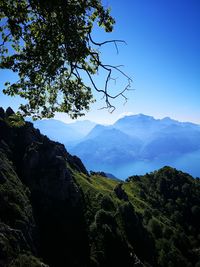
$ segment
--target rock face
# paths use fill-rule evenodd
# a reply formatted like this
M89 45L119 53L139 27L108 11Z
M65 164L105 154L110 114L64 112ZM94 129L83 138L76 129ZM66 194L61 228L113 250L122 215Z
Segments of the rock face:
M0 109L0 118L3 119L5 118L5 113L3 108L1 106Z
M119 183L114 189L114 191L117 197L121 200L128 201L128 196L125 191L124 191L122 187L122 183Z
M14 114L14 111L9 107L7 108L5 113L7 117L8 117Z
M87 239L85 232L85 225L83 215L83 201L82 194L75 182L71 170L87 172L80 160L68 154L63 145L49 140L46 136L41 135L39 131L34 129L32 123L21 123L21 120L9 107L5 113L1 108L0 129L0 218L0 233L1 237L0 248L0 266L9 266L9 263L18 257L22 251L32 256L41 257L52 266L67 266L65 265L75 266L76 258L84 264L88 255L87 254L85 243ZM8 238L14 236L14 243ZM8 251L12 251L12 257Z
M28 261L31 254L37 255L37 242L38 230L34 219L33 212L30 199L30 192L28 188L23 185L16 172L13 164L10 160L10 152L11 152L5 142L1 139L0 148L0 267L10 266L9 264L17 259L22 256L22 251L25 251L27 253L26 260ZM40 266L41 262L37 259L38 265L35 266Z

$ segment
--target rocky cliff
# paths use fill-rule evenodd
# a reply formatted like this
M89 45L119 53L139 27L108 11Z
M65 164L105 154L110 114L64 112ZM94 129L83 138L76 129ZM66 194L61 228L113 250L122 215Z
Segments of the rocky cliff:
M89 174L79 158L70 155L66 150L63 145L50 140L33 127L32 123L26 122L9 108L5 111L0 107L0 267L111 267L115 266L134 267L150 266L155 267L200 267L200 179L196 179L185 173L169 167L165 167L152 173L141 176L133 176L123 182L108 178L104 173L93 172Z
M73 171L88 173L79 159L68 154L63 145L49 140L46 136L41 135L39 131L34 129L31 123L25 122L9 108L4 112L2 108L0 111L0 218L0 232L1 236L0 243L0 266L10 266L23 257L26 262L34 256L41 258L46 262L50 262L52 266L65 266L66 262L71 265L75 265L74 260L76 258L84 264L87 257L87 247L84 242L87 242L86 229L83 215L84 205L81 191L74 181ZM35 262L41 262L34 257Z

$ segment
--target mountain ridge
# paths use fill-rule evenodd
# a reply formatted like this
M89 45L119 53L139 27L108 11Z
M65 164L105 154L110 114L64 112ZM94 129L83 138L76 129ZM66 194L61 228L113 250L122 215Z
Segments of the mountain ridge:
M151 116L141 114L137 115L126 116L113 124L108 126L96 125L87 136L83 138L81 142L69 148L70 152L77 155L81 158L88 169L95 168L92 170L96 171L100 170L113 173L116 177L124 178L132 173L138 173L143 174L148 171L152 171L165 165L171 165L182 169L186 168L185 161L185 157L188 156L192 161L191 153L195 154L199 152L199 159L200 157L200 126L198 125L186 122L179 122L169 118L159 119L155 119ZM199 177L200 175L196 161L196 156L194 156L192 168L184 170ZM108 131L112 132L114 128L117 130L114 138L109 137ZM110 155L109 166L104 163L108 157L107 155ZM116 140L112 150L108 146L113 143L113 139ZM122 138L120 133L126 134L128 139ZM141 165L142 173L137 169ZM181 164L182 157L184 162ZM99 155L92 157L90 155ZM95 142L95 146L91 145ZM105 151L101 151L103 147ZM114 160L118 157L118 161ZM135 150L135 153L131 152Z
M124 179L128 176L134 173L144 174L146 172L152 171L165 165L170 165L186 171L190 173L194 176L200 176L197 158L200 157L199 135L200 131L200 125L188 122L182 122L166 117L162 119L156 119L152 116L141 114L131 115L121 118L111 125L92 124L87 121L82 121L70 124L64 124L64 128L53 126L50 130L41 126L39 128L43 134L45 134L54 140L63 143L70 152L80 157L89 170L98 171L102 171L112 173L117 177ZM114 137L115 143L112 150L109 144L113 143L112 137L108 133L113 131L113 129L119 130ZM121 133L128 135L126 139L121 137ZM43 120L35 123L36 126L43 123ZM82 133L78 132L77 128L82 129ZM185 164L187 157L190 164ZM79 124L79 127L70 128ZM140 141L140 149L137 148ZM130 138L133 138L131 145ZM102 138L103 134L107 138ZM90 155L99 155L94 157Z
M198 267L200 263L199 259L200 235L199 225L200 221L200 180L193 178L188 174L166 166L159 170L142 176L134 174L125 181L119 181L107 178L103 173L88 173L80 159L69 154L63 145L48 138L40 133L30 122L26 122L9 108L5 113L0 107L0 249L0 267L63 267L67 266L108 267L117 266L134 267L189 267L193 266Z

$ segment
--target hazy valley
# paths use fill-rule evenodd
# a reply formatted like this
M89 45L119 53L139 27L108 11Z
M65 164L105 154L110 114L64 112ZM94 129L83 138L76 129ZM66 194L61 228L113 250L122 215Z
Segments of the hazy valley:
M195 177L200 176L199 162L200 158L200 126L189 122L180 122L167 117L162 119L154 119L153 117L141 114L123 117L113 124L108 126L96 124L94 122L84 121L67 124L54 120L48 120L36 121L34 124L36 128L40 129L42 133L55 140L63 143L69 152L80 157L88 170L101 171L112 173L117 177L124 179L133 174L144 174L167 165L180 169L189 173Z

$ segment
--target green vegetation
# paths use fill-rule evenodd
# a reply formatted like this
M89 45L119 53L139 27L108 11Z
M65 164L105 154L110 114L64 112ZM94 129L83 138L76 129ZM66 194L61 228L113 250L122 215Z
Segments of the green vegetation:
M107 108L114 108L110 101L118 96L125 98L124 93L129 87L131 79L124 73L118 67L103 63L100 52L98 48L104 45L111 43L116 46L116 42L124 42L120 40L112 40L101 42L96 41L92 35L94 26L102 28L107 32L111 32L115 22L110 13L110 9L104 8L100 0L84 0L79 1L71 0L34 0L30 1L26 0L12 0L14 1L0 0L0 69L8 69L17 73L19 77L18 81L14 82L9 81L5 83L4 93L11 96L18 95L27 100L27 104L22 104L20 108L23 115L32 115L37 118L54 116L55 112L64 112L68 114L73 118L84 115L85 110L89 110L89 105L94 101L92 92L92 88L102 94L105 98ZM128 85L115 95L110 94L109 87L109 82L112 72L116 72L127 80ZM104 88L97 88L93 76L102 70L106 75ZM90 83L85 85L84 76L88 77Z
M0 254L0 267L34 267L45 266L43 262L51 267L78 266L97 267L128 266L177 267L198 267L200 263L200 232L199 228L200 218L200 179L193 179L190 175L169 167L165 167L157 171L141 176L132 176L123 182L110 179L100 173L93 172L89 175L79 159L68 154L61 144L51 141L33 128L32 124L23 122L10 109L5 112L0 108Z
M9 115L7 122L11 127L21 127L25 125L25 123L23 119L20 115L21 114L14 114L10 116Z
M155 239L158 261L161 266L195 266L199 258L200 237L200 233L198 225L200 222L200 215L199 211L200 203L200 183L199 179L193 179L190 175L169 167L164 167L158 171L142 176L133 176L128 179L128 184L135 185L135 191L147 205L143 212L143 220L145 226Z
M133 176L121 185L128 197L128 201L120 200L115 193L115 189L119 184L119 182L100 176L96 175L89 177L78 174L76 176L76 180L83 190L86 201L88 207L86 215L93 232L95 228L97 243L101 242L98 237L97 217L104 225L104 220L112 221L110 216L112 215L120 233L123 233L123 237L134 249L139 258L151 264L153 263L162 266L195 266L199 257L200 235L198 226L200 221L200 183L198 179L194 179L189 175L166 166L160 170L143 176ZM145 255L145 251L149 251L148 255Z
M35 244L32 238L33 233L36 228L35 222L33 216L32 207L29 199L30 195L29 189L24 185L22 183L16 173L11 162L6 154L11 155L6 144L1 141L0 148L0 218L0 266L19 267L37 267L41 266L42 262L31 254L31 250L35 250L34 249Z
M42 267L40 266L45 267L49 267L43 263L37 258L31 255L23 254L21 255L20 255L11 263L10 267Z

